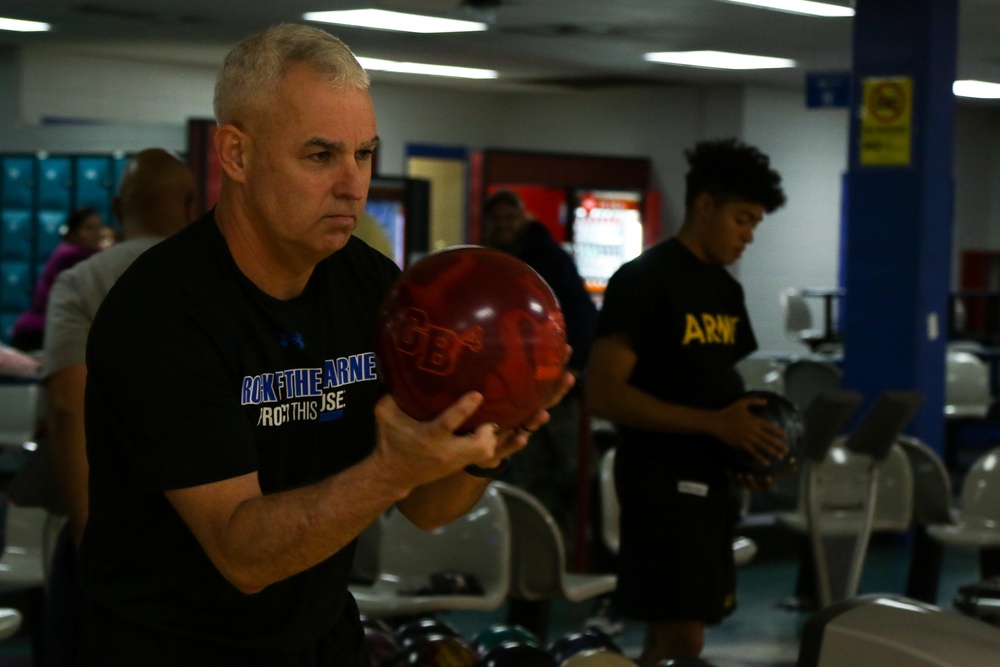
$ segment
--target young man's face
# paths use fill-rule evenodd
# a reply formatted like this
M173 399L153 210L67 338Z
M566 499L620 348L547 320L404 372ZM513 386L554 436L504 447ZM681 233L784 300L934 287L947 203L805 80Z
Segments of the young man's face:
M740 200L730 200L718 203L710 194L703 193L694 201L698 216L697 237L701 258L709 263L729 265L740 259L747 245L753 243L755 227L762 221L765 211L761 204Z

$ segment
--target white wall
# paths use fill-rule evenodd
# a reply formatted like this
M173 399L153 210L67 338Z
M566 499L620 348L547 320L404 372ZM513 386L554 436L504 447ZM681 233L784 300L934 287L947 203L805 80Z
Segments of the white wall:
M784 331L779 295L786 287L833 287L837 286L840 237L841 177L847 167L847 140L849 113L846 109L806 109L802 93L752 88L747 90L744 100L744 140L757 146L771 158L772 166L780 173L787 198L786 205L765 219L758 228L753 245L745 254L737 270L747 295L748 306L761 349L800 352L806 348L789 340ZM817 316L820 303L815 303Z

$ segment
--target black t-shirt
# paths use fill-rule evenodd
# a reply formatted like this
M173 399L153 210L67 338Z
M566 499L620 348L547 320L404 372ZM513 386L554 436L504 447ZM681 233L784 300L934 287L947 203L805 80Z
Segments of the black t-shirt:
M597 338L620 332L628 335L637 358L629 384L666 402L704 409L720 409L735 400L743 392L743 383L735 367L736 362L757 348L740 285L722 266L702 262L675 238L660 243L618 269L608 284L598 322ZM621 426L625 457L631 458L626 450L641 448L644 455L652 455L684 472L725 471L727 455L725 445L709 436L653 432Z
M353 237L342 250L317 265L303 294L286 302L272 298L257 289L238 269L211 213L141 256L118 281L101 306L89 335L87 358L86 430L90 473L90 514L80 554L82 583L95 602L118 616L173 636L190 636L247 649L290 651L310 645L339 622L346 603L353 544L312 568L249 596L240 592L221 576L164 495L164 491L215 482L257 471L264 494L311 484L351 466L371 452L375 439L373 405L383 391L375 370L373 336L375 309L399 271L391 261Z
M567 341L573 349L569 367L582 370L586 365L595 330L597 315L596 306L586 290L584 283L571 256L557 243L543 223L531 222L523 230L517 256L536 271L550 286L557 298L564 316L567 332Z

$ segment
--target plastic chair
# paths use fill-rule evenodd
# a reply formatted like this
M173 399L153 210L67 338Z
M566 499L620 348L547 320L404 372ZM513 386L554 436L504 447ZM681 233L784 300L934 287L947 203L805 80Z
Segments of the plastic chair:
M614 554L618 553L620 541L620 508L614 483L614 468L615 448L611 448L603 455L600 466L600 489L602 510L601 525L601 536L606 547ZM750 537L738 536L734 538L733 547L734 561L737 566L743 566L750 562L757 553L756 543Z
M823 607L856 594L871 532L905 532L912 521L913 481L906 455L896 442L902 429L913 417L923 400L918 392L885 392L848 437L841 436L830 442L816 440L804 444L805 471L801 480L800 503L795 512L778 514L777 524L808 537L808 546L815 574L818 602ZM804 588L806 567L801 567L798 588ZM841 415L832 421L844 421Z
M951 480L943 462L936 452L917 438L902 436L896 441L907 456L913 480L913 520L914 534L906 592L907 597L932 604L936 603L944 552L942 544L930 538L928 531L929 526L952 523L953 499Z
M946 355L945 417L949 419L986 419L993 401L990 391L989 366L972 352L949 348Z
M379 553L381 542L381 521L375 521L359 534L354 556L351 573L351 582L357 584L370 584L376 579L380 570Z
M8 503L7 510L4 547L0 560L0 589L9 590L16 590L43 586L46 579L48 556L51 552L47 535L49 523L49 512L43 508L23 507Z
M768 390L782 395L785 391L782 364L775 359L767 357L759 357L751 356L740 360L736 365L736 369L743 379L746 390Z
M509 589L511 541L508 516L505 505L496 489L489 486L476 505L465 514L448 524L431 531L423 531L416 527L398 511L390 510L380 520L381 537L378 551L380 572L371 586L349 586L362 614L373 618L414 615L459 610L487 611L496 609L504 603ZM455 573L476 579L483 592L441 593L429 590L432 575Z
M498 481L492 483L506 505L511 531L511 568L507 624L522 625L544 640L548 623L549 604L553 599L579 602L612 592L617 586L617 577L612 574L584 574L567 572L565 547L559 527L547 508L534 495L516 486Z
M959 474L966 466L959 464L961 448L974 446L969 438L968 428L976 424L983 424L988 421L994 401L991 391L990 366L975 353L974 349L962 343L949 343L946 354L945 402L944 409L946 424L944 459L946 468Z
M803 477L800 505L792 512L778 514L778 523L795 532L807 533L809 521L807 503L810 484L820 486L822 522L823 532L834 535L854 535L862 524L863 512L867 503L870 469L873 464L871 456L852 452L845 447L846 437L841 436L831 447L826 459L812 473L813 480ZM909 528L913 515L913 481L907 457L901 447L894 446L880 468L872 524L872 532L903 533Z
M17 382L8 384L0 384L0 446L14 447L21 448L26 443L34 440L37 426L40 391L38 383Z
M963 483L959 510L954 521L946 524L935 524L928 527L928 532L931 537L945 544L983 549L1000 547L1000 446L987 452L978 459L970 470Z
M794 341L805 344L812 350L825 341L824 332L814 327L812 312L808 304L796 288L788 288L781 293L781 301L784 311L784 328L787 336Z
M824 391L839 389L842 384L842 373L839 367L832 362L815 359L798 359L786 365L783 371L784 395L798 407L803 412L808 409L809 405Z

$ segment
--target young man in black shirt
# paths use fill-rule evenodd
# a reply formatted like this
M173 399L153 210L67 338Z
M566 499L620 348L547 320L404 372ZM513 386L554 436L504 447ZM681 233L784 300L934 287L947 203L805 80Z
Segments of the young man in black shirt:
M687 176L685 221L676 236L649 249L617 271L607 287L584 386L585 400L592 412L617 424L622 438L616 456L615 477L621 508L617 608L624 616L649 623L639 665L652 667L669 658L701 654L705 625L720 622L735 606L735 569L732 552L733 529L738 516L729 485L733 477L756 489L758 481L729 471L732 449L742 449L764 462L785 452L781 429L749 412L761 399L740 398L744 388L734 364L757 348L739 283L724 268L739 259L763 217L785 203L779 175L770 168L768 158L755 148L730 140L700 143L686 153L691 167Z

